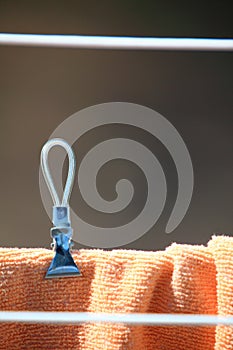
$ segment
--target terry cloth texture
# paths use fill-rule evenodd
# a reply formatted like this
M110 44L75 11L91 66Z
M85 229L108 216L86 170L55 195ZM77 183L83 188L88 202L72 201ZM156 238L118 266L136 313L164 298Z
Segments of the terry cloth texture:
M173 244L164 251L152 252L125 250L104 251L100 250L89 250L73 251L73 257L82 272L82 277L45 280L44 277L53 257L53 252L46 249L14 249L0 248L0 309L16 311L50 311L101 312L118 313L123 312L162 313L179 313L233 315L233 237L218 236L212 238L207 247L199 246ZM0 349L44 349L117 350L133 349L138 350L216 350L233 349L233 327L180 327L136 326L105 324L68 325L0 323Z

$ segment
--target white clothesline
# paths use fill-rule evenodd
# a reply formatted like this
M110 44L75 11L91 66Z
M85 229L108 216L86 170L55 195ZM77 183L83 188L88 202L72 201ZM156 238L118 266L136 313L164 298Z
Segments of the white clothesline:
M94 323L110 323L119 324L119 323L135 325L172 326L213 326L222 325L233 326L233 316L204 315L192 314L145 314L139 313L117 314L103 313L71 312L38 312L0 311L0 322L40 323L67 324Z
M0 45L21 46L49 47L66 48L93 49L112 49L135 50L171 50L175 51L179 50L186 51L233 51L233 39L227 39L197 38L164 38L142 37L128 37L106 36L96 36L74 35L26 34L0 33Z

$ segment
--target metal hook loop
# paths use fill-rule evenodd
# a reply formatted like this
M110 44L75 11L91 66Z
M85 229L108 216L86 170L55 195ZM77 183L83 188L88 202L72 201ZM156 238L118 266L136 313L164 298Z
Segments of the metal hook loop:
M41 153L41 166L44 177L49 190L53 201L55 206L68 206L73 184L75 172L75 157L72 149L70 145L63 139L56 138L48 141L43 147ZM55 146L60 146L64 148L68 154L69 164L68 174L62 200L61 203L54 185L50 170L48 164L48 154L51 148Z

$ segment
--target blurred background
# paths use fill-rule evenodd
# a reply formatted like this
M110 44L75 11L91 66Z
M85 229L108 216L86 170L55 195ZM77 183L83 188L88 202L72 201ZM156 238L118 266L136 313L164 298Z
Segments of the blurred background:
M172 242L205 244L213 234L233 235L232 205L233 201L232 170L233 141L232 134L233 52L193 52L119 51L16 47L0 46L0 191L1 199L0 203L1 223L0 246L37 247L50 247L50 231L51 223L42 204L39 188L39 160L41 148L55 128L71 115L84 108L97 104L116 101L136 103L154 109L169 120L179 132L187 146L193 163L194 173L194 192L189 210L180 225L169 235L163 233L177 194L177 176L174 164L167 150L160 142L144 131L131 127L111 125L96 128L81 137L74 145L78 166L87 152L96 144L111 137L124 137L133 139L143 144L154 153L160 162L166 175L168 186L167 202L160 218L153 228L138 240L122 247L124 248L154 250L163 249ZM233 30L230 10L224 2L211 2L212 5L195 2L180 2L179 7L172 1L68 1L0 1L0 32L27 33L108 35L231 38ZM100 193L106 200L113 200L115 195L115 184L121 177L131 180L135 190L133 201L125 211L111 215L98 212L88 206L81 198L76 180L71 201L72 208L86 221L101 227L115 227L129 222L142 210L147 194L147 183L142 171L130 162L115 160L107 164L100 171L97 184ZM81 244L77 243L75 247L82 248Z

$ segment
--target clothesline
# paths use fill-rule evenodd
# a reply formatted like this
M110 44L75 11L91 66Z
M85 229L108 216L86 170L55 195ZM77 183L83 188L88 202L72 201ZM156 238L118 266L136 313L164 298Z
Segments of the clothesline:
M201 315L195 314L145 314L141 313L119 314L102 313L74 312L30 312L0 311L0 322L40 323L67 324L94 323L114 323L119 324L119 323L135 325L172 326L211 326L224 325L233 326L233 316Z
M101 36L72 35L24 34L0 33L0 45L21 46L49 47L66 48L93 49L107 49L140 50L149 50L198 51L233 51L233 39L227 39L197 38L175 38L141 37L133 37Z

